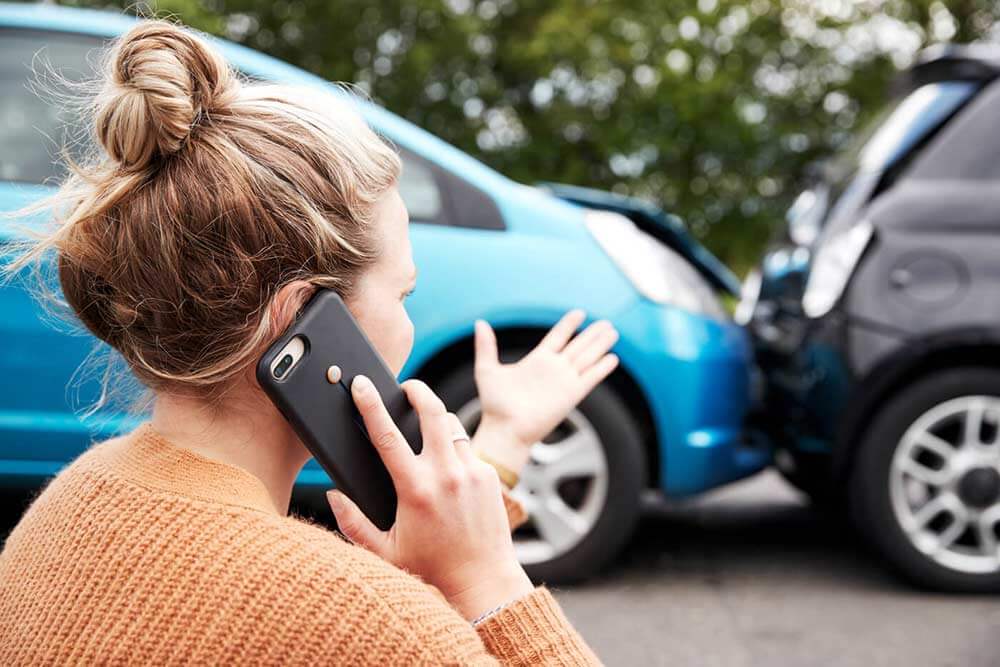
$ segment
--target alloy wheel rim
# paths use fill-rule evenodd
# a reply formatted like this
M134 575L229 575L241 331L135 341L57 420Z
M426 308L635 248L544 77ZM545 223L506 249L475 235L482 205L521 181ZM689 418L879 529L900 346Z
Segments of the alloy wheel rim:
M593 529L605 505L609 476L607 459L597 431L583 413L575 408L551 435L532 445L530 459L521 473L519 482L510 495L521 503L528 515L528 523L514 533L514 545L519 562L527 565L550 561L570 551ZM471 433L478 424L481 413L479 401L477 397L460 408L456 414Z
M939 565L954 571L970 574L990 574L1000 571L1000 397L977 395L951 399L932 408L919 417L906 431L897 445L890 466L890 496L894 516L912 546Z

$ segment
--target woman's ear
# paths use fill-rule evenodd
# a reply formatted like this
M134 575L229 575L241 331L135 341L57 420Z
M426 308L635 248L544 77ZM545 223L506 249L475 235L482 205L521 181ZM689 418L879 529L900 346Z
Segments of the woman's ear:
M300 310L316 291L316 286L303 280L296 280L281 287L274 296L271 306L270 329L268 333L269 340L274 340L284 332L292 323Z

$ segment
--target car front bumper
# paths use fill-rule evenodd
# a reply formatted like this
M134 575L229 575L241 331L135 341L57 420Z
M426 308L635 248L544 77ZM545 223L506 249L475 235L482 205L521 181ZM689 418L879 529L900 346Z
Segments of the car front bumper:
M622 334L616 349L624 366L640 386L648 401L660 447L659 472L660 487L669 498L688 496L752 474L767 466L772 461L769 446L746 439L744 420L752 400L753 357L748 337L744 329L730 321L718 321L641 299L613 322Z

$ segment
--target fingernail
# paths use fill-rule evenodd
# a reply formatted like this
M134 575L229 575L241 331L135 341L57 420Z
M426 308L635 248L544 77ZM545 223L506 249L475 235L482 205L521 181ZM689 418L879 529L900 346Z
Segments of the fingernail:
M365 375L356 375L352 382L352 390L355 395L361 396L369 392L373 386L371 381Z
M327 498L332 510L335 514L343 508L344 504L340 492L333 490L328 490L326 493Z

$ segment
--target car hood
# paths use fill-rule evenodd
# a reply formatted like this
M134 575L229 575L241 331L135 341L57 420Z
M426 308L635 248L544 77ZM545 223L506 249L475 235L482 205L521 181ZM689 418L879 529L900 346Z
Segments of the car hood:
M600 190L563 184L543 182L537 186L560 199L588 208L612 211L628 217L641 229L656 237L690 262L712 285L733 295L740 294L740 281L724 264L690 234L680 219L649 202Z

